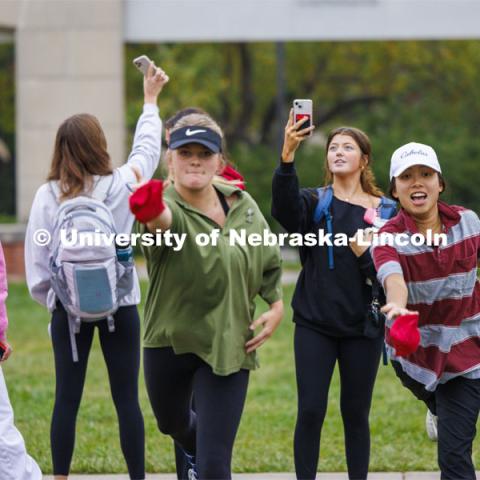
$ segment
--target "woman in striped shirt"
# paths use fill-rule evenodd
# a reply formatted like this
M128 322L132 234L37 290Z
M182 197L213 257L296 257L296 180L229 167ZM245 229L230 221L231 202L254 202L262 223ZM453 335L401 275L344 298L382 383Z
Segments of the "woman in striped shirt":
M439 201L439 195L446 188L435 151L427 145L411 143L398 148L392 156L390 172L391 193L401 204L401 211L381 229L379 233L388 233L393 239L402 237L402 241L374 246L372 252L379 279L384 286L387 296L387 303L383 309L387 316L386 338L394 367L403 384L428 405L429 412L426 418L438 420L438 459L442 479L468 480L476 478L472 457L472 448L480 406L480 285L477 279L477 268L480 251L480 220L473 211ZM415 352L403 356L390 337L390 328L398 316L418 311L419 317L420 345ZM432 234L444 234L446 241L438 245L403 240L420 234L425 237Z

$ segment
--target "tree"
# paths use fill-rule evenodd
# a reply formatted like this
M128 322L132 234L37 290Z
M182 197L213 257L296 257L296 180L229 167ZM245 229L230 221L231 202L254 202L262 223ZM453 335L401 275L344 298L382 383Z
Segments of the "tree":
M475 173L479 165L480 141L477 132L480 118L480 41L408 41L402 42L301 42L286 44L285 56L287 112L293 98L312 98L314 102L314 120L316 135L304 145L298 155L297 167L303 185L312 186L321 183L323 164L323 141L328 130L341 124L352 124L366 131L372 139L375 170L380 183L386 190L390 155L396 147L413 140L431 144L437 151L449 187L444 198L480 210ZM131 45L126 47L128 127L133 130L141 104L141 77L130 65L131 59L144 52L161 63L172 79L161 97L162 114L165 118L187 105L198 106L208 111L223 127L235 161L247 178L248 186L268 217L270 198L270 179L279 154L275 126L279 116L276 98L275 45L271 43Z

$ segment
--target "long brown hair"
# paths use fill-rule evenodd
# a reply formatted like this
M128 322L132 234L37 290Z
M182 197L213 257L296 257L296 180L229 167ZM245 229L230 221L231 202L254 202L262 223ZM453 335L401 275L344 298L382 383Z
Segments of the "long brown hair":
M47 180L50 181L54 180L59 181L62 200L74 197L91 188L93 175L109 175L113 171L109 154L108 155L106 138L98 120L95 116L88 114L77 114L66 119L60 126L57 132L51 165Z
M330 144L337 134L350 136L358 145L363 155L367 157L368 161L361 173L360 180L363 191L371 195L378 197L383 197L383 192L376 184L374 173L371 167L372 159L372 152L370 139L362 130L352 127L344 126L331 130L327 139L325 161L324 165L325 173L325 185L330 185L333 181L333 175L328 167L328 161L327 157Z

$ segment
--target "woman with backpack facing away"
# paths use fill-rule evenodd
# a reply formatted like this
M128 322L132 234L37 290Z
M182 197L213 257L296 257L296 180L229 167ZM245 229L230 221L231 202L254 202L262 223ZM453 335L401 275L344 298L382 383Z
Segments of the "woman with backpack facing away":
M373 263L367 247L355 240L348 246L316 246L299 248L302 267L292 302L295 326L294 346L298 395L298 409L294 440L294 453L297 478L302 480L315 479L317 470L322 426L327 408L328 392L335 365L338 360L341 385L340 403L345 435L345 446L349 479L367 479L370 447L369 416L373 388L383 344L382 328L378 328L374 336L368 332L367 312L372 301L372 280L376 277ZM370 226L364 219L366 212L386 210L393 215L394 209L384 209L391 202L384 198L375 183L371 168L371 147L367 135L356 128L342 127L331 131L327 140L325 166L327 187L318 191L312 188L300 189L294 165L295 151L315 127L300 128L305 119L294 123L292 110L285 131L285 136L280 165L275 171L272 187L272 214L288 232L306 234L324 229L325 233L343 234L350 238ZM315 220L317 205L330 195L324 218Z
M52 252L49 246L35 244L34 233L41 228L52 234L57 213L63 206L81 196L99 200L110 212L116 227L116 233L130 234L135 219L128 209L129 184L134 182L138 174L150 179L159 163L161 144L161 123L158 112L157 97L170 78L152 63L144 80L144 108L137 125L132 149L127 164L113 170L102 128L94 116L86 114L75 115L64 121L57 132L51 168L47 183L40 187L34 199L26 235L25 251L27 282L32 297L47 307L52 314L51 333L55 363L56 392L51 427L51 446L55 480L68 478L74 446L76 417L82 394L87 364L95 327L99 328L99 337L109 376L111 390L119 421L120 441L131 479L140 480L145 479L144 454L144 426L138 400L138 379L140 356L139 336L140 330L137 305L140 301L139 280L134 271L132 288L119 302L120 306L114 315L114 331L112 332L106 318L91 322L82 322L78 334L71 331L70 317L61 301L66 301L72 292L54 292L52 272L48 257L55 258L56 252ZM75 347L78 362L72 353Z
M232 451L246 396L250 371L258 367L255 350L269 338L280 323L283 313L280 252L278 247L229 244L230 231L245 230L246 234L263 232L268 226L256 203L249 194L233 184L213 181L222 170L222 129L206 114L191 114L180 119L171 129L168 154L169 170L172 181L163 192L163 181L153 180L140 186L130 198L130 206L145 232L184 235L184 244L178 251L162 244L144 248L150 283L145 305L143 345L144 374L149 397L160 431L171 436L182 449L189 464L188 479L230 479ZM261 296L271 308L254 320L256 295ZM217 239L202 246L196 242L202 236ZM192 394L195 401L195 411L192 410ZM253 331L259 327L261 331L256 336ZM180 471L180 479L186 475Z

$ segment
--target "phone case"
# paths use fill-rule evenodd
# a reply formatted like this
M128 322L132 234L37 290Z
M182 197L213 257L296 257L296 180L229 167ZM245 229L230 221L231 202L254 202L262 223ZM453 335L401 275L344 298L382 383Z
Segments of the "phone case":
M294 119L295 123L305 117L308 117L308 120L301 126L299 130L302 130L311 126L312 124L313 104L312 100L308 99L296 99L293 101Z
M138 57L133 60L133 63L137 68L139 70L142 72L144 76L146 76L150 64L152 63L150 59L145 55L143 55Z

